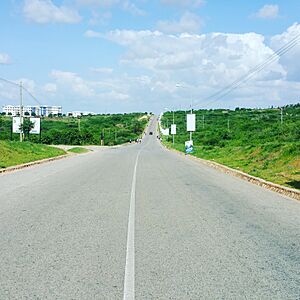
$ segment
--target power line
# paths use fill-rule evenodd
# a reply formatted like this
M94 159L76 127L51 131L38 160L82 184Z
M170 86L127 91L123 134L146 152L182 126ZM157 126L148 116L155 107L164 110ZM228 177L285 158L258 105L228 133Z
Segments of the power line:
M291 40L272 54L268 59L249 70L246 74L242 76L238 79L206 98L204 100L208 100L215 97L218 97L212 101L204 104L207 105L217 101L225 96L230 93L244 83L250 79L255 75L261 71L266 67L275 61L277 58L282 56L296 46L300 40L300 34L298 34Z
M0 76L0 80L4 81L5 82L19 87L19 84L16 83L8 80L1 77Z
M41 106L42 105L32 93L22 85L21 88L26 92L27 92L28 95ZM20 86L18 83L8 80L4 78L0 77L0 81L1 80L5 82L8 83L17 87L21 87Z

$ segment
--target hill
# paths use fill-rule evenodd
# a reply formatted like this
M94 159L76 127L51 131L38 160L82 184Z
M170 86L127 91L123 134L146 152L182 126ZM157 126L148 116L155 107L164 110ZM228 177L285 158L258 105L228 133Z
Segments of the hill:
M281 108L255 109L237 108L233 110L220 109L214 110L201 110L193 111L196 115L196 131L193 135L194 149L194 155L206 159L212 160L273 182L294 188L300 189L300 104L288 105ZM164 138L164 142L169 146L184 152L184 142L189 140L189 134L186 130L186 111L176 111L174 114L175 123L177 124L177 134L175 137L175 143L173 146L170 139ZM168 112L163 115L162 121L163 127L170 126L173 120L172 112Z

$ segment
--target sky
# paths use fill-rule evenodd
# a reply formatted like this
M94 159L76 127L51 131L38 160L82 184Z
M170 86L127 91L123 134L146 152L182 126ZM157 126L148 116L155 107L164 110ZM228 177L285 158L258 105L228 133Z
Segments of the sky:
M300 35L300 0L280 0L276 1L258 0L245 1L241 0L70 0L5 0L0 2L0 77L16 83L22 82L24 86L36 99L24 92L24 104L63 105L63 111L86 111L100 113L109 113L139 111L157 112L176 109L201 108L270 107L296 103L300 102L300 41L295 39ZM0 106L8 104L19 105L19 87L0 80ZM228 90L223 89L248 74L259 64L265 63L263 69ZM291 44L291 49L281 56L276 51L294 40L299 42Z

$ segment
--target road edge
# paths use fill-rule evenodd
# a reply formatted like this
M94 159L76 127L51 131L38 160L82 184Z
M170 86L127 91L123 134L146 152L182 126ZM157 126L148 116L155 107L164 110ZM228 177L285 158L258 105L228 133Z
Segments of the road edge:
M33 165L37 165L53 161L58 160L72 156L77 154L73 154L67 153L62 155L61 155L44 159L34 161L22 164L9 167L2 169L0 169L0 174L2 174L22 169L33 166Z
M300 201L300 191L277 184L263 179L229 167L219 163L209 160L202 159L192 155L188 155L178 150L167 147L162 141L161 145L166 149L186 157L197 162L200 162L208 166L223 172L224 173L240 178L249 182L278 193L296 200Z

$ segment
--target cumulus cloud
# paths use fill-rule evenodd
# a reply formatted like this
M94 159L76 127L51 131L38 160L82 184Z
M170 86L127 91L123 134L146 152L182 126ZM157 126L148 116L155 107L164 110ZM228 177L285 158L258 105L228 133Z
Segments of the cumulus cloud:
M52 83L48 83L46 84L45 84L43 88L45 92L51 93L55 93L57 90L57 85Z
M269 4L265 5L261 8L258 11L254 16L258 18L265 19L274 19L278 17L279 11L279 6L277 5L276 5Z
M130 97L126 94L126 88L125 80L122 85L121 83L110 79L98 81L96 80L88 80L83 78L76 73L67 71L56 70L52 70L50 76L55 79L58 86L65 91L70 90L77 95L74 97L83 97L86 99L92 98L96 99L115 100L125 100Z
M11 60L9 55L5 53L0 53L0 64L2 64L6 65L11 64Z
M179 21L159 21L157 24L157 29L161 31L167 33L180 33L184 32L193 33L199 32L203 24L203 22L201 18L197 15L189 12L185 12L182 16Z
M290 41L295 40L295 47L288 52L280 58L280 63L284 68L287 72L287 80L300 81L300 63L299 59L300 55L300 23L295 23L286 30L286 31L281 34L272 36L270 45L272 49L277 50L288 43Z
M113 30L101 36L124 47L125 52L120 60L121 64L137 69L145 74L151 74L151 80L143 82L144 93L152 91L158 99L167 99L175 105L179 95L185 99L192 98L198 102L244 75L257 65L264 62L274 54L277 47L283 46L284 41L290 40L300 29L298 24L295 24L284 33L273 38L270 46L263 35L254 33L237 34L229 33L194 34L184 33L175 35L157 31ZM266 106L268 102L272 105L286 98L282 95L296 96L299 92L299 84L291 85L287 78L291 78L292 67L292 58L287 67L282 58L275 55L274 62L267 66L248 81L223 99L217 102L225 106L232 105ZM182 82L186 89L175 88L177 82ZM299 53L295 51L295 55L299 57ZM291 52L287 57L293 57ZM297 65L294 70L300 70ZM262 104L261 99L267 99ZM288 90L292 87L293 91Z
M31 21L42 24L49 23L67 23L71 24L80 22L81 18L77 11L71 8L64 6L57 6L50 0L25 0L23 8L23 12L26 18Z
M161 0L161 3L167 5L179 6L184 7L198 7L202 6L205 2L204 0Z

